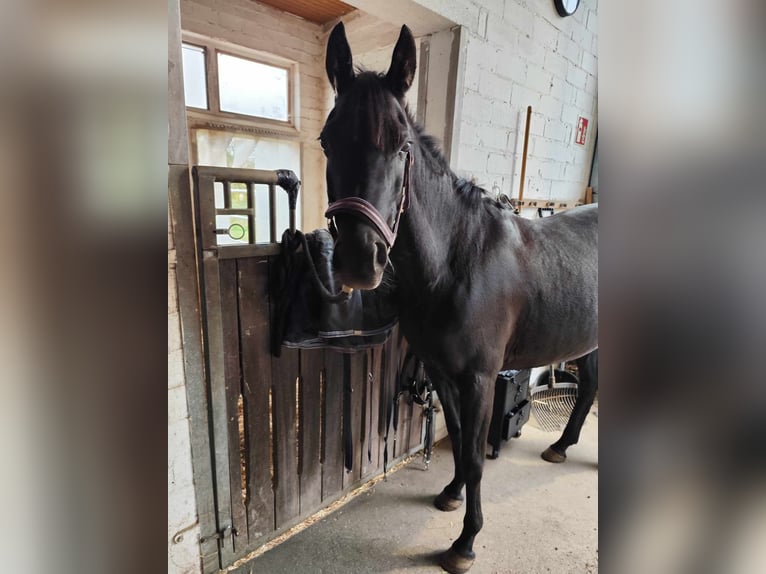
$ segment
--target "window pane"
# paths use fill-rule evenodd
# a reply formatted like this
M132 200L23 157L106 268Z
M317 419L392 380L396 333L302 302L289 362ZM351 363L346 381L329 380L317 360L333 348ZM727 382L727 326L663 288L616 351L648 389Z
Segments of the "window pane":
M196 156L194 160L197 165L205 165L266 170L291 169L300 179L300 143L296 141L282 140L241 133L199 129L193 131L196 144ZM269 228L270 224L268 190L268 186L255 186L255 207L256 215L254 236L256 243L269 242L270 238ZM275 208L277 217L277 238L281 240L281 234L289 225L289 209L287 195L282 189L278 188ZM231 184L231 207L247 207L245 188L236 184ZM216 190L216 207L223 207L223 189L221 185L220 191ZM301 203L299 199L296 211L297 225L300 229L301 213ZM224 237L219 237L219 241L230 241Z
M284 121L288 120L288 70L220 53L218 59L220 110Z
M204 109L208 108L206 86L205 49L187 44L183 44L182 49L185 98L186 106Z

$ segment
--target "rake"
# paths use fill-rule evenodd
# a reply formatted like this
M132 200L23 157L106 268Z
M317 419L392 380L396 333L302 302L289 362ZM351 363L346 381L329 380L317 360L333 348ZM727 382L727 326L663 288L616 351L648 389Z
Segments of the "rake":
M578 392L578 379L574 374L561 368L557 369L551 364L548 369L539 376L530 390L531 413L532 417L531 424L541 430L549 432L559 432L566 426L576 401Z

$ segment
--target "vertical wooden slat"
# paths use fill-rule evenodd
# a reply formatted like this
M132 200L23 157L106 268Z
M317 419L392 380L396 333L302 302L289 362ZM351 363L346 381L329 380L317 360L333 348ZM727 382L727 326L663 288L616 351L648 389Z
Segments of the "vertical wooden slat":
M371 378L372 362L370 349L359 353L363 358L362 364L363 368L359 382L361 397L361 416L360 439L358 446L360 453L360 477L365 477L370 470L370 464L368 454L369 450L371 412L370 411L371 389Z
M299 484L297 462L296 403L296 384L299 374L299 351L295 349L283 349L280 358L272 357L272 408L274 448L275 520L275 527L279 528L297 516L299 512Z
M237 275L236 260L221 260L219 263L220 271L221 315L222 324L223 356L228 434L230 495L232 525L239 535L234 538L235 554L239 555L247 545L247 526L246 511L242 494L242 477L238 405L241 394L241 377L237 293Z
M203 260L206 325L207 357L207 367L209 386L209 397L212 413L213 458L218 479L215 486L218 523L217 528L221 530L231 525L231 495L230 491L228 426L226 414L226 386L224 362L224 354L219 265L219 261L208 253L204 253ZM232 538L227 536L218 541L222 561L230 561L234 558Z
M372 435L369 439L371 450L371 456L372 460L371 465L373 470L376 471L381 468L382 462L380 458L381 435L379 431L380 391L382 384L382 347L376 347L373 352L373 363L372 374L373 374L371 406L371 424L370 426Z
M320 462L321 439L320 418L321 420L320 381L324 367L324 353L321 349L301 351L300 379L301 377L299 412L300 423L299 428L300 458L299 470L300 474L300 513L303 515L318 508L321 502L322 478L322 470Z
M365 353L357 352L349 356L350 367L349 378L350 395L348 398L350 402L351 426L351 443L353 447L353 465L350 473L344 473L344 489L361 478L361 456L362 446L361 437L362 411L364 406L363 399L364 395L363 391L366 375L364 368Z
M324 443L323 447L324 455L322 467L322 500L331 498L341 491L343 486L342 416L344 379L343 374L343 355L335 351L325 350L325 409L323 415L323 437Z
M379 468L379 434L378 430L380 387L380 366L382 349L378 347L367 351L367 373L373 376L365 382L365 421L363 428L365 435L362 454L362 478L371 475Z
M263 537L274 529L274 497L272 487L269 401L271 381L271 364L269 326L268 259L246 258L238 261L240 328L245 416L246 420L247 464L247 505L248 533L250 541Z

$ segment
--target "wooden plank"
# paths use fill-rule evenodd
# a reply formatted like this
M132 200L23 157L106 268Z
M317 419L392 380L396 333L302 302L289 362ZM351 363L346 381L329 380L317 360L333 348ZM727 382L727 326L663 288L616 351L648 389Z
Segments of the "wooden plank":
M350 402L351 426L351 443L353 447L353 465L350 473L344 473L344 489L353 484L361 478L361 454L363 449L362 438L362 427L364 403L364 387L366 382L365 359L365 353L357 352L349 356L350 371L349 376Z
M238 312L237 261L219 261L220 275L220 290L224 372L228 434L230 497L232 525L239 535L234 538L235 555L240 556L247 545L247 521L245 503L243 492L244 473L241 462L245 459L243 450L245 442L240 440L240 418L239 407L241 396L241 377Z
M205 338L207 349L206 363L208 376L210 408L211 412L213 456L216 479L215 485L216 503L219 529L232 525L229 468L228 424L226 414L226 386L224 362L224 354L219 263L214 257L204 256L203 261L205 316ZM234 560L234 550L231 536L218 540L222 563L227 564Z
M363 358L363 370L359 384L362 397L361 402L361 416L360 439L358 447L360 451L360 478L366 476L370 471L370 465L369 454L371 449L370 445L371 433L371 408L372 358L371 351L369 349L359 353Z
M367 434L365 441L365 447L362 454L363 458L363 476L373 475L381 467L380 454L381 437L379 431L379 420L381 372L382 347L377 347L369 351L369 364L368 369L373 378L368 383L368 391L365 401L369 418L365 427Z
M336 351L325 350L325 374L323 416L323 447L322 470L322 501L331 498L341 491L343 487L343 473L342 422L343 392L344 381L343 372L343 355Z
M179 310L183 348L184 373L190 422L192 461L198 517L202 535L213 534L216 529L208 403L204 375L204 361L201 336L202 330L197 264L196 260L191 187L188 166L169 166L168 181L169 204L176 251L176 272ZM203 574L209 574L217 571L219 566L218 547L214 538L200 544L201 565Z
M255 541L274 530L274 497L272 485L272 452L270 434L270 413L271 361L269 328L268 259L250 259L238 261L239 305L243 384L243 397L246 423L247 463L247 500L248 538Z
M279 528L297 516L299 511L299 492L296 419L296 388L299 375L299 350L284 348L280 358L272 357L272 413L274 446L275 527Z
M321 450L321 385L324 367L324 352L320 349L301 351L300 368L299 432L300 454L299 465L300 487L300 514L304 515L318 508L321 502L322 482L322 469L320 460Z

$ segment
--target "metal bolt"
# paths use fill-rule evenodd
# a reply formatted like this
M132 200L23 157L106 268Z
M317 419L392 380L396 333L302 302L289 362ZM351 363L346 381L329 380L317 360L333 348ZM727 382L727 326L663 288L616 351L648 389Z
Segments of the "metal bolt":
M172 540L174 544L177 544L183 541L183 537L184 538L182 533L178 533L176 534L175 534Z

